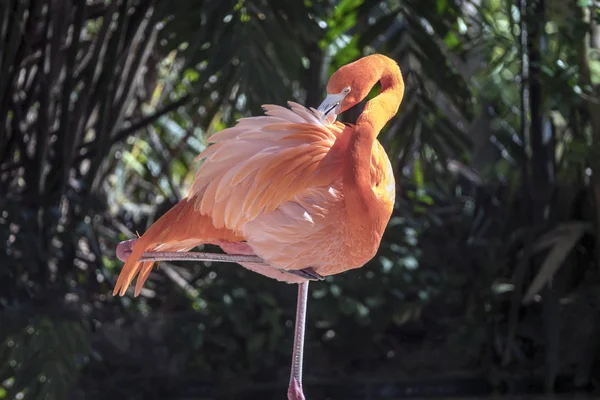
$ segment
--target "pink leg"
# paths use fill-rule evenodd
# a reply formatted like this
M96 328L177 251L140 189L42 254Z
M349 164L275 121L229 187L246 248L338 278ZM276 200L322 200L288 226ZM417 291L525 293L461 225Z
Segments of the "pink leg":
M296 316L291 372L288 390L288 400L305 400L305 398L302 387L302 378L303 356L305 329L305 324L307 311L308 289L309 281L307 281L298 285L298 292Z

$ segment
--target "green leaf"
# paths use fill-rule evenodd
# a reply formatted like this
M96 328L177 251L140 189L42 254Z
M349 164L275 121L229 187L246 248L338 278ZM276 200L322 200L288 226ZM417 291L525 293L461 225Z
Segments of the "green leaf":
M421 159L417 158L413 166L413 171L415 183L417 187L419 190L423 189L424 185L424 178L422 168Z
M550 282L569 254L585 232L586 225L579 222L563 223L545 235L536 243L536 247L542 248L552 244L552 247L526 293L523 299L523 303L526 304L532 301L534 296L543 288L543 286Z
M448 47L449 49L453 49L459 46L461 43L457 35L453 32L448 32L448 33L444 39L444 41Z
M440 14L442 14L446 9L448 5L448 4L447 0L437 0L437 12Z

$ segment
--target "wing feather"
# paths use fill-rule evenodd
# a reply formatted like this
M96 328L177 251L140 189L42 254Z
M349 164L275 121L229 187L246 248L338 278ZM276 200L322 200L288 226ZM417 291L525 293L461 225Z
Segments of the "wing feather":
M220 182L219 180L213 180L209 182L208 181L208 185L200 202L200 212L204 215L208 215L211 210L214 203L214 197L215 199L217 189ZM196 205L198 202L196 200Z
M243 225L255 219L262 213L271 212L316 184L325 185L335 179L337 171L328 164L336 162L325 157L345 127L340 123L327 124L319 111L308 109L296 103L288 102L289 108L273 105L264 105L265 116L242 118L236 126L216 133L209 140L212 144L196 158L203 161L198 170L189 198L194 199L196 208L204 215L210 215L216 228L241 229Z

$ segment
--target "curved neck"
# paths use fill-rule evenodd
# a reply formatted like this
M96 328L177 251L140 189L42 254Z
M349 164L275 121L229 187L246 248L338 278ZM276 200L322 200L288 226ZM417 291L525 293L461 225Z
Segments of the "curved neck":
M379 133L386 123L397 113L404 94L404 84L399 67L394 61L386 57L376 57L370 67L371 87L380 82L382 90L379 95L368 102L358 119L352 133L349 138L348 149L348 163L344 172L344 185L346 193L346 203L351 211L349 215L353 218L362 218L379 210L372 205L379 201L373 190L374 184L372 174L372 151L374 143ZM377 219L377 214L372 217Z
M368 131L374 140L385 125L397 112L403 97L404 91L404 82L398 65L390 59L381 57L377 59L378 63L374 63L375 70L372 76L374 80L372 87L379 81L381 85L381 90L380 94L368 102L365 106L363 111L359 117L356 124L356 130L359 132Z

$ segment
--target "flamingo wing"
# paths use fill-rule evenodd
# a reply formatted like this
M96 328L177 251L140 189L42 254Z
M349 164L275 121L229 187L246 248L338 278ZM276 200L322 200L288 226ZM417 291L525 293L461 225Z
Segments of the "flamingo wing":
M343 123L327 123L320 112L290 102L291 109L272 105L265 105L266 115L241 119L236 126L216 133L209 139L213 144L198 156L197 160L203 160L196 174L194 183L189 195L156 221L136 242L119 276L113 292L123 295L134 277L139 274L134 296L139 293L153 266L153 262L138 262L144 251L187 251L202 243L219 244L226 252L251 248L242 243L246 239L242 232L245 225L261 216L277 209L299 195L311 193L311 188L328 185L334 177L335 162L325 163L326 157L336 138L344 129ZM298 228L298 222L305 222L296 215L299 211L288 203L288 207L282 208L287 217L277 219L279 229L275 229L278 237L285 233L281 226ZM270 266L242 264L247 268L272 278L289 282L301 281L292 275L288 276ZM259 229L266 230L264 222Z
M328 185L336 177L336 159L327 156L337 137L345 129L342 123L327 123L318 111L289 101L290 109L274 105L264 105L266 115L241 119L237 125L214 134L210 139L213 144L200 154L196 160L204 160L198 170L188 199L195 202L195 207L201 214L211 216L214 227L241 231L245 225L258 217L273 211L303 192L315 187Z

